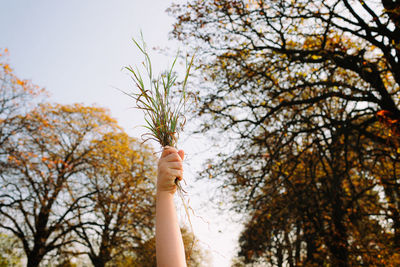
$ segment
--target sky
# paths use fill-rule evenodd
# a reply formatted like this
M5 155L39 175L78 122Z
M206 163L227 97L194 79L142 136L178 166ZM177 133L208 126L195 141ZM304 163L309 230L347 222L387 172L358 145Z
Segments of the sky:
M139 138L145 131L140 125L144 124L142 112L132 109L134 103L131 99L116 89L128 91L136 90L128 73L123 67L131 65L140 65L142 57L132 42L132 38L139 39L141 30L149 47L167 48L171 51L184 50L181 43L168 39L174 19L164 11L174 2L167 0L154 0L150 1L136 0L72 0L66 1L44 0L10 0L1 2L0 17L1 32L0 47L9 49L9 62L15 73L20 79L30 79L35 84L46 89L50 94L49 101L64 104L80 103L108 108L113 116L130 136ZM184 136L180 145L189 156L184 170L186 182L192 186L189 195L190 205L196 214L191 216L194 231L202 247L208 250L211 261L209 266L221 267L230 266L230 261L236 247L236 240L241 227L230 221L232 214L218 212L213 204L208 203L210 195L215 189L211 183L195 181L196 173L201 170L202 159L208 158L204 143L207 142L200 137ZM151 53L156 71L165 69L174 58L156 51ZM188 224L183 212L179 212L183 223Z

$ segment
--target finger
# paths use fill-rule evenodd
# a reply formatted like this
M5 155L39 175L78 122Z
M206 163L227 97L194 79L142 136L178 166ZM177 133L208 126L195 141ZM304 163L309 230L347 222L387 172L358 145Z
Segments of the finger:
M174 169L170 169L169 172L169 174L173 177L175 178L173 179L178 178L180 180L182 179L183 175L183 171L181 170Z
M166 161L169 162L181 162L182 160L180 156L179 157L178 153L172 153L168 155L165 158Z
M173 169L182 170L183 168L183 166L181 162L170 162L168 165L169 168Z
M179 150L178 153L181 159L184 160L184 158L185 154L183 150Z
M170 154L172 153L176 153L178 152L174 147L166 146L165 146L162 153L161 158L165 157Z

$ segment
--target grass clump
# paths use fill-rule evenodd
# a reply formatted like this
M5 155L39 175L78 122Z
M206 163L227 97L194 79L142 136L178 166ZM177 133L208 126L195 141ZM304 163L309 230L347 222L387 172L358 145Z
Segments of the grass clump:
M193 64L194 54L190 59L186 61L185 75L183 81L178 82L178 75L174 70L179 54L178 53L169 69L156 76L154 76L151 60L147 50L146 43L144 42L143 35L141 35L141 44L134 39L133 41L144 57L142 64L144 71L144 75L142 75L138 67L124 67L132 74L132 78L140 93L124 93L132 97L136 102L136 108L141 109L144 113L144 117L147 124L143 126L150 131L144 134L146 141L151 139L159 143L162 147L169 146L176 147L179 135L183 130L186 120L185 116L186 106L188 99L188 95L186 91L187 83L191 68ZM182 189L177 178L174 182L178 185L178 190L181 194Z

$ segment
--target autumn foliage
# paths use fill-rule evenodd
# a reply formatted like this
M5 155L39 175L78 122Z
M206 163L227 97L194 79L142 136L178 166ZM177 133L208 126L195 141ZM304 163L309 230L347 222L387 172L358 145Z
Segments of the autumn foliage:
M200 107L195 116L202 118L201 132L214 136L221 150L217 158L209 161L203 178L218 185L225 205L244 216L244 229L239 238L240 249L235 264L273 266L399 266L400 232L399 148L400 52L400 1L371 1L345 0L323 1L296 0L290 1L236 0L232 1L192 0L185 4L172 6L169 11L177 19L172 32L174 37L197 50L200 57L198 79L194 92L199 96Z
M127 135L105 108L80 104L63 105L43 102L46 92L28 81L19 79L7 62L7 50L2 50L0 55L0 232L5 241L13 243L0 258L0 262L22 262L21 257L26 259L27 266L33 267L45 264L60 266L72 266L71 258L80 258L84 265L91 264L95 266L117 266L123 262L131 262L133 266L139 266L143 260L142 253L155 254L155 248L146 245L154 239L155 171L156 158L152 148ZM17 259L9 255L17 250L21 256Z

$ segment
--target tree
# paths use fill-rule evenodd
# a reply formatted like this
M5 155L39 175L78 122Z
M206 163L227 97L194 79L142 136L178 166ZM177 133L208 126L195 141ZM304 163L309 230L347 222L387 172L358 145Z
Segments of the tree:
M7 49L1 50L0 48L0 156L4 154L3 146L11 136L17 133L21 129L22 125L21 123L15 123L17 116L26 113L33 105L39 96L45 96L45 91L37 86L33 85L30 81L21 79L16 76L7 61L8 55ZM0 163L0 172L1 170L1 161Z
M81 205L81 209L76 210L81 226L74 230L80 238L79 242L87 248L87 253L95 267L105 266L116 258L124 258L127 252L133 252L153 234L155 205L155 185L154 181L156 160L151 149L122 132L120 133L109 133L100 140L95 140L95 148L88 154L90 167L84 172L88 180L86 191L95 193L87 199L85 205Z
M290 161L301 162L302 169L311 171L314 166L326 166L330 172L324 171L325 185L338 189L334 196L335 204L327 204L335 227L343 227L340 237L333 232L327 233L323 239L337 241L337 245L346 244L345 251L331 247L327 253L316 251L323 261L330 260L343 266L351 264L351 240L357 237L356 244L366 242L364 233L371 231L376 235L391 230L394 234L387 237L391 240L384 245L383 253L398 255L399 211L400 204L397 172L400 75L400 1L351 1L343 0L321 1L298 0L254 1L198 1L194 0L184 5L174 5L169 12L178 18L172 33L175 37L195 47L203 54L199 63L205 82L199 84L197 92L201 106L198 113L203 119L202 132L214 129L225 135L233 148L219 154L219 160L211 161L206 176L220 181L222 192L229 192L235 210L249 213L250 217L267 209L286 206L286 201L296 199L277 195L281 187L274 168L278 165L286 172L294 165ZM289 211L302 208L298 202L289 201L290 209L279 218L268 217L268 231L276 224L281 234L271 259L278 259L286 256L278 248L287 243L285 233L292 237L295 228L283 228L285 220L291 219ZM368 203L385 214L379 214L379 220L372 214L364 214L360 220L368 225L361 230L361 223L348 223L349 213L340 209L342 202L353 198L361 206L353 217L363 213L364 208L372 213ZM258 198L268 198L267 193L276 192L274 201L257 207ZM352 151L344 151L338 148L344 137L354 143L348 147ZM301 175L310 185L315 185L312 179L321 179L320 175ZM357 180L361 191L345 191ZM314 199L322 192L314 190L306 194ZM241 245L244 251L251 242L243 237ZM247 258L265 258L265 254L261 253ZM273 240L270 234L261 236L268 242ZM251 232L253 222L250 218L247 227ZM332 175L336 169L345 176ZM323 200L318 198L311 208ZM353 154L350 160L342 155ZM365 263L367 253L361 255ZM315 160L304 160L311 155ZM382 197L376 197L375 189ZM374 185L369 191L362 191ZM275 182L274 188L268 187ZM331 153L338 151L335 157Z
M272 266L282 266L285 261L290 266L322 266L331 264L334 266L359 265L378 266L391 264L395 267L399 263L392 257L396 251L392 246L391 242L394 238L393 231L382 223L385 219L386 208L381 205L378 179L374 175L372 162L367 163L365 169L359 170L359 154L355 152L353 147L355 143L348 135L339 134L332 134L332 141L324 147L314 146L309 150L299 155L287 154L288 162L278 162L272 169L270 176L263 186L263 192L256 192L249 208L251 217L246 223L245 229L240 238L240 242L242 261L247 263L259 260L266 262ZM361 160L366 162L371 160L365 157Z
M0 173L0 212L1 216L0 227L5 230L10 232L21 241L27 260L27 265L33 267L38 266L45 256L51 252L74 242L73 231L80 224L73 215L82 200L90 197L93 193L86 190L84 186L87 182L84 173L89 167L89 155L97 146L96 140L101 140L106 133L118 131L116 123L103 108L87 107L78 104L72 105L60 105L42 104L25 116L21 115L18 119L23 125L20 132L12 137L7 143L6 150L8 156L5 170Z

